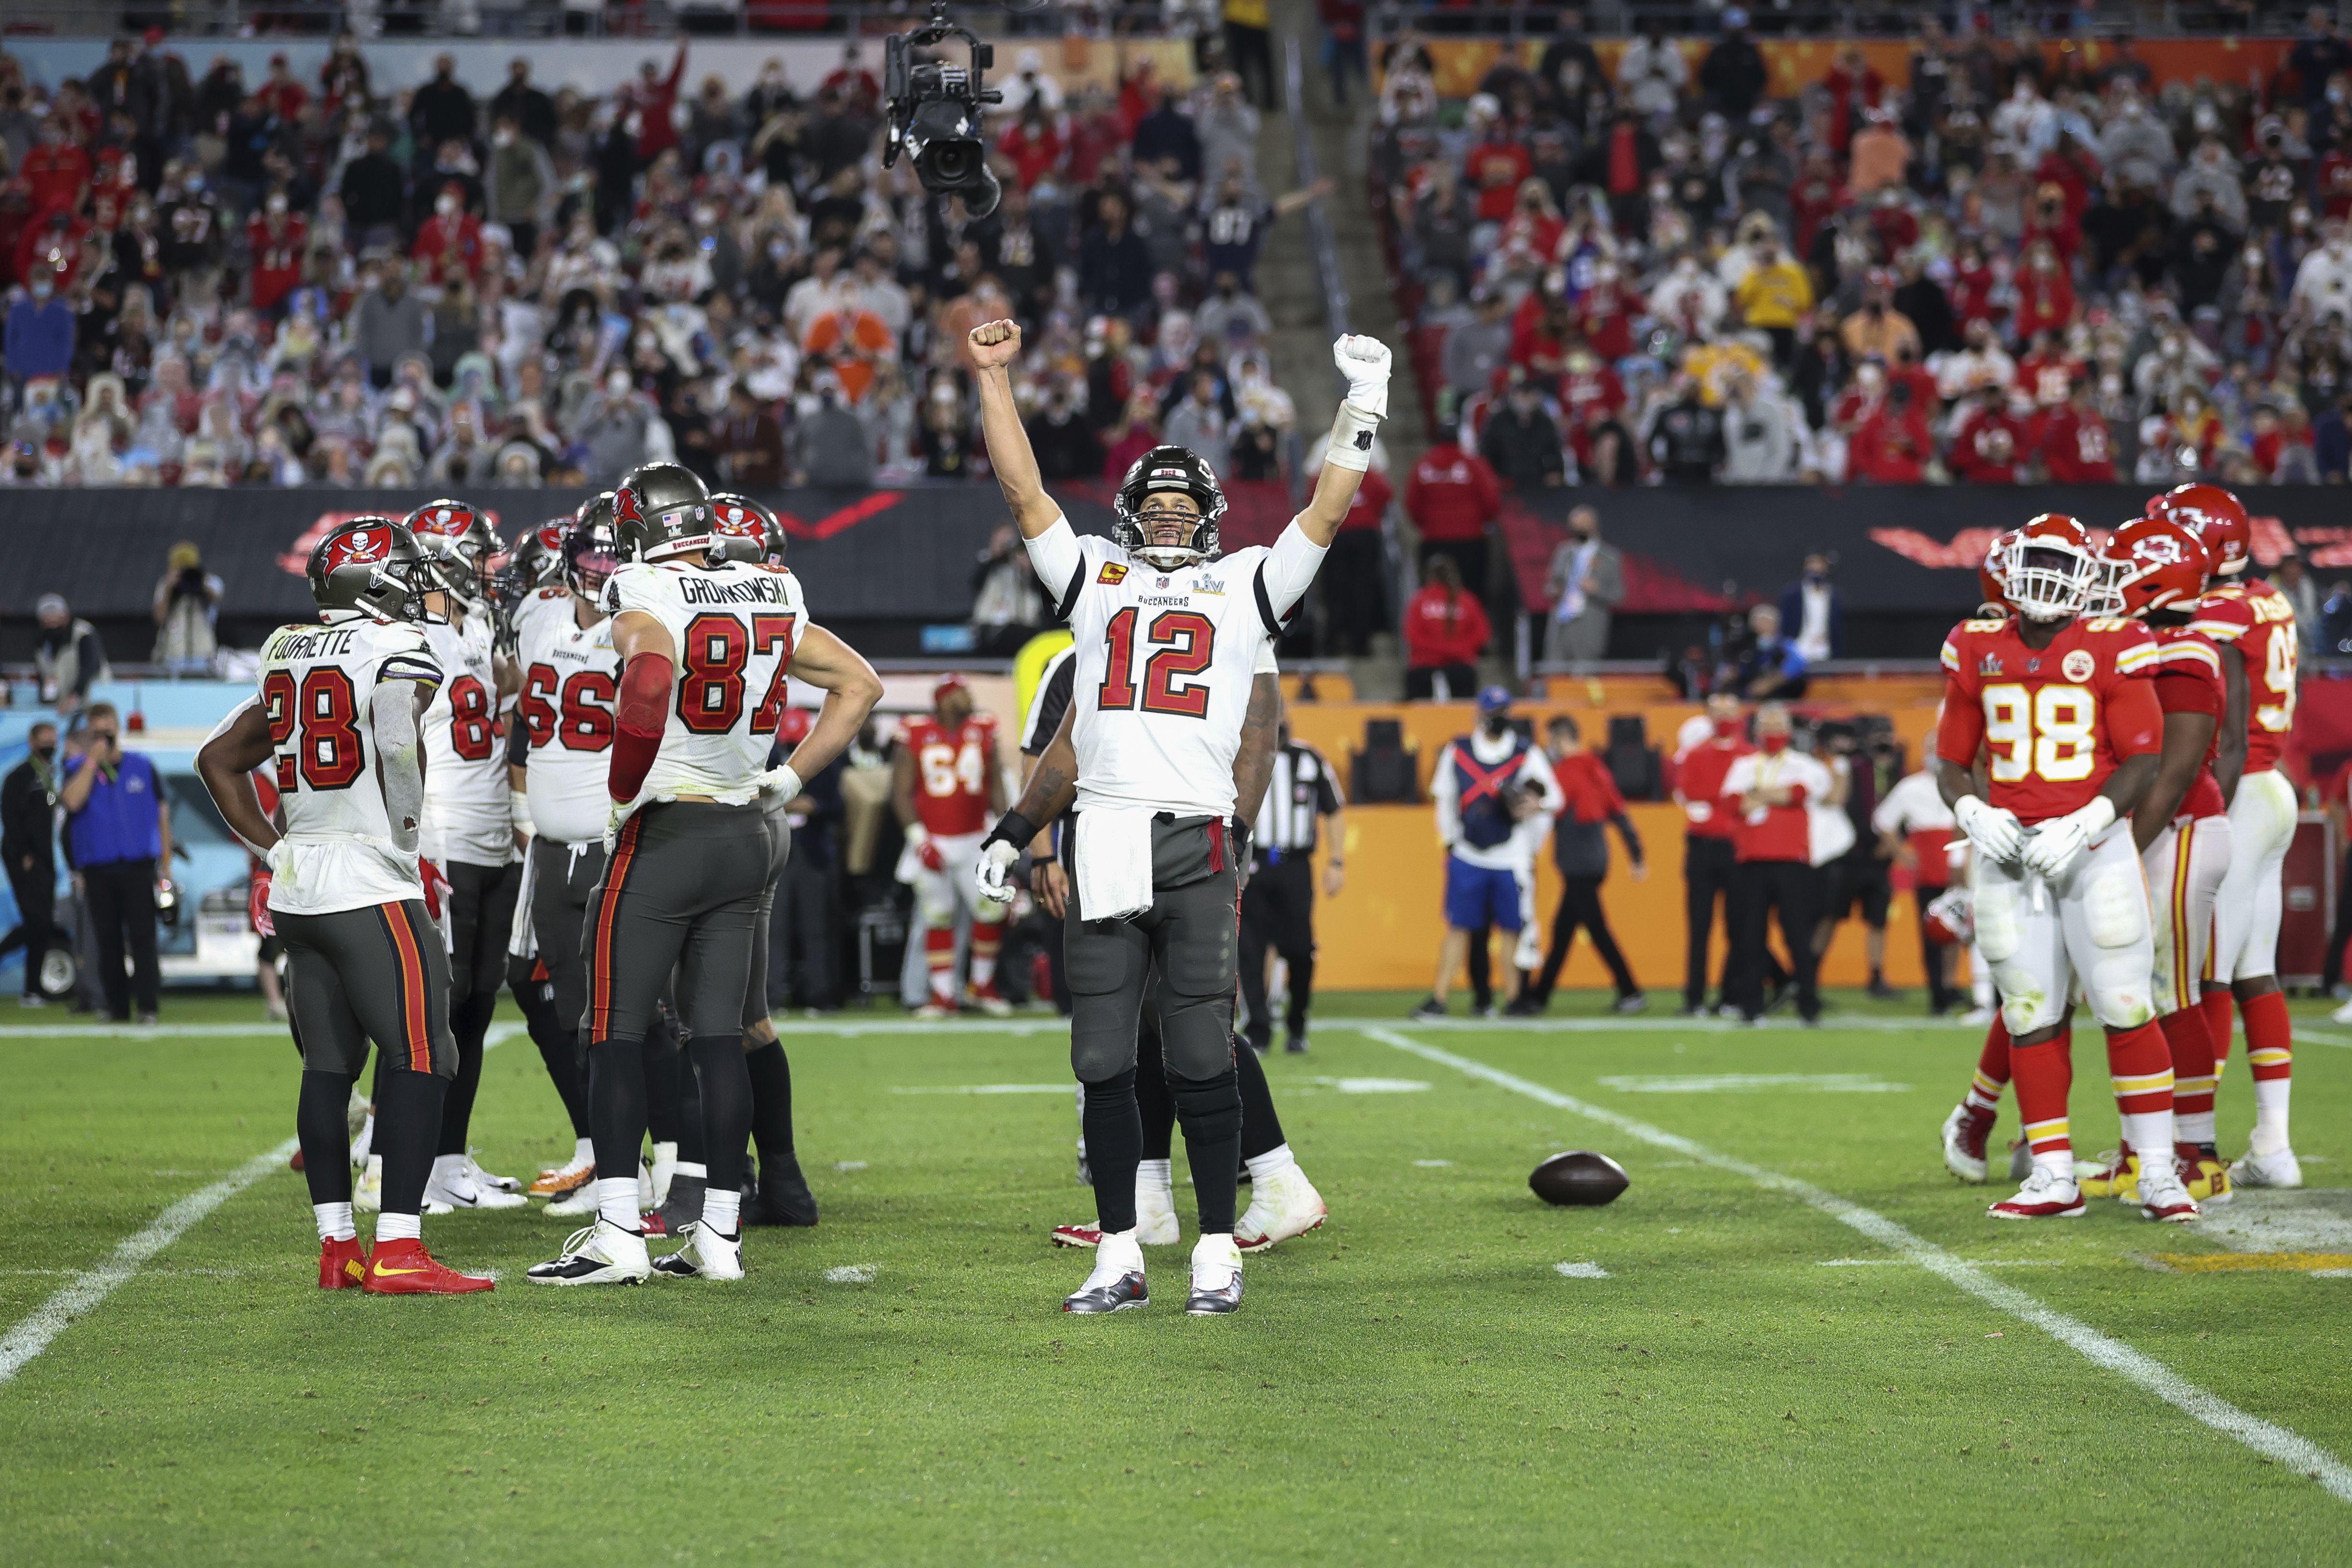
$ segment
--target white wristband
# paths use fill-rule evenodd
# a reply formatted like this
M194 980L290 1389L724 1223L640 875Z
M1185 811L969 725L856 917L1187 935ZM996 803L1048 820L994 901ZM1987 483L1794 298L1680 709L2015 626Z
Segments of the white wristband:
M798 796L803 787L803 782L795 770L787 763L765 771L759 776L758 784L762 794L780 795L783 801L788 802Z
M1325 463L1365 473L1371 467L1373 443L1381 419L1349 402L1342 402L1335 416L1324 458Z
M929 829L922 824L918 822L907 826L902 832L907 841L919 847L929 840Z
M527 790L509 789L509 809L511 825L515 830L529 833L534 831Z

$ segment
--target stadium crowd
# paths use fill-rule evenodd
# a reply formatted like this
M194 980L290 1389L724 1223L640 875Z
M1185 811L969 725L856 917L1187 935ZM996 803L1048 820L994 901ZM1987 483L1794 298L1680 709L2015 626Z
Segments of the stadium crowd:
M1094 477L1166 437L1243 479L1286 474L1291 402L1271 384L1253 269L1276 213L1255 168L1259 114L1228 73L1180 90L1138 57L1116 88L1065 91L1031 47L1019 50L991 131L1005 191L991 216L923 199L908 162L881 169L880 83L853 41L822 81L792 82L772 60L745 93L690 74L687 45L604 99L536 82L524 58L498 93L478 99L444 55L424 82L382 81L350 35L307 81L278 57L257 83L224 57L200 75L156 33L119 42L88 79L39 83L0 55L0 281L5 281L6 485L530 486L612 482L638 462L672 457L729 488L967 478L985 471L963 339L972 323L1011 313L1028 331L1017 385L1047 478Z
M1650 24L1606 65L1571 12L1538 54L1503 55L1465 101L1440 100L1428 44L1407 33L1387 49L1371 170L1423 389L1440 427L1506 489L1570 484L1857 482L2342 482L2352 449L2352 48L2319 9L2277 73L2252 84L2226 73L2159 84L2127 37L2093 52L1918 26L1904 79L1890 79L1846 45L1825 77L1791 98L1772 97L1767 61L1736 5L1706 47L1688 55Z

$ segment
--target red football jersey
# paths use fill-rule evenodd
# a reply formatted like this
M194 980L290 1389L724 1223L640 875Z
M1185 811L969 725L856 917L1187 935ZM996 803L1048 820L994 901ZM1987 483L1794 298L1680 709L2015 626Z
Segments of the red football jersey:
M2158 645L2158 664L2153 676L2155 692L2164 713L2185 711L2211 714L2218 721L2214 741L2210 743L2196 777L2179 807L2179 815L2200 818L2225 815L2226 806L2210 769L2219 745L2219 723L2225 711L2225 693L2220 656L2206 637L2184 626L2152 626Z
M989 770L995 765L995 721L992 714L975 713L951 731L930 714L912 715L903 725L902 737L915 762L914 804L919 820L936 837L983 833L989 824Z
M1937 754L1963 768L1971 766L1981 744L1989 754L1990 800L2028 824L2065 815L2089 804L2124 758L2160 751L2161 712L2148 679L2159 662L2158 645L2148 627L2137 621L2109 617L2078 618L2063 628L2046 649L2027 647L2015 617L1962 621L1948 637L1941 655L1948 683Z
M2273 770L2294 721L2298 649L2292 604L2266 581L2242 579L2211 592L2199 604L2189 628L2219 644L2235 644L2243 658L2250 696L2245 774Z

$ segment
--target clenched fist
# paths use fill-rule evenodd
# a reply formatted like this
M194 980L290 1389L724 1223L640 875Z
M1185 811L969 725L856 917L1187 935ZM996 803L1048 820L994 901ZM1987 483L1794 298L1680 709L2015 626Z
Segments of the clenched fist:
M998 320L982 323L968 333L968 348L977 368L983 370L1009 365L1018 356L1023 335L1018 324L1011 320Z
M1333 348L1335 364L1349 383L1348 403L1376 417L1386 417L1387 392L1391 363L1391 350L1377 338L1350 333L1336 340Z

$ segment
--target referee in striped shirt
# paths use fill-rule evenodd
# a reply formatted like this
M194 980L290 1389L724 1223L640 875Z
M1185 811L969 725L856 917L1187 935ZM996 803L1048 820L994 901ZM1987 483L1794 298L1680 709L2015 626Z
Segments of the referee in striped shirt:
M1281 727L1266 797L1256 818L1251 872L1241 903L1240 984L1248 1016L1246 1040L1262 1056L1270 1050L1273 1023L1266 1001L1266 953L1270 945L1288 964L1286 1050L1301 1054L1307 1049L1307 1018L1312 993L1315 949L1313 910L1316 888L1311 858L1320 833L1329 833L1331 850L1322 879L1322 893L1335 897L1344 885L1342 805L1329 764L1315 748L1293 740L1286 721Z

